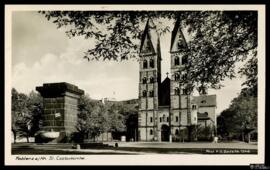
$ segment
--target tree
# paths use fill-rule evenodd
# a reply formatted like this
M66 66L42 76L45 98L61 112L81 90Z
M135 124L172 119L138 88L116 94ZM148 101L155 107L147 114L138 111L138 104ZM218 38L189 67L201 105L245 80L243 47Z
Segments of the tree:
M123 101L111 102L107 102L107 106L108 104L110 109L109 113L113 112L113 113L110 118L110 119L112 123L111 130L112 134L114 137L119 139L122 135L126 135L126 140L136 140L138 134L137 130L138 126L138 101L139 100L135 99L133 100Z
M212 137L214 136L212 136L214 129L212 126L208 125L209 126L204 126L198 125L197 128L197 133L195 133L199 136L197 136L198 140L203 140L208 141L212 140Z
M240 94L232 100L230 107L222 112L218 119L218 131L221 136L225 136L230 134L232 135L237 134L235 135L241 136L242 140L244 140L244 136L252 130L257 128L257 88L258 84L257 65L257 58L253 55L239 71L240 75L246 77L246 79L242 85L243 87Z
M217 118L217 133L220 137L225 138L227 135L228 137L228 134L226 126L225 118L221 115L220 114ZM224 116L224 114L223 112L227 111L228 110L226 110L222 112Z
M12 119L12 125L11 129L13 134L14 139L14 143L16 143L17 135L18 135L18 131L17 122L19 121L21 113L23 109L21 108L25 108L22 105L19 101L19 94L15 88L12 88L12 116L11 115Z
M127 140L135 140L135 142L138 138L138 104L138 100L130 100L132 101L124 102L122 103L123 107L121 114L124 115L125 119L126 132Z
M14 141L16 144L16 138L19 137L26 137L28 143L29 141L29 137L34 135L39 129L41 124L42 106L43 108L42 100L41 96L33 91L28 95L22 93L18 93L16 89L12 87L12 132L14 137Z
M103 117L103 116L101 113L103 110L101 103L97 101L92 100L88 95L82 95L79 101L79 111L78 118L77 129L79 133L82 138L86 135L90 138L94 138L94 139L100 134L104 127L101 126L105 124L102 123Z
M244 67L239 70L239 72L241 75L246 77L246 81L241 85L245 87L244 88L242 91L243 95L245 94L246 95L256 97L257 95L258 77L257 59L254 55L253 57L250 58L244 66Z
M17 135L19 137L25 137L27 138L27 142L29 142L29 132L28 125L31 119L27 105L28 96L22 93L18 93L13 87L12 92L12 130L14 137L14 142L16 142Z
M206 91L203 89L212 88L218 89L222 87L221 83L226 77L235 78L235 63L246 60L248 55L256 58L257 44L257 11L40 11L46 18L56 24L58 28L65 27L67 28L66 34L70 37L79 36L83 36L88 39L91 38L96 40L95 48L87 50L84 57L89 61L94 59L115 60L119 61L135 57L138 58L139 48L143 26L147 19L152 18L157 24L157 29L161 36L170 31L169 27L162 24L162 20L180 20L182 29L186 28L191 38L188 43L188 49L182 51L190 57L184 71L189 73L188 81L183 79L183 82L189 82L191 91L196 88L200 91Z
M35 134L35 133L39 131L42 125L42 121L43 105L43 99L40 95L40 94L33 91L31 91L29 95L27 103L27 107L29 111L31 118L29 125L30 127L30 136L34 136Z
M77 138L80 138L83 142L84 137L94 139L102 133L107 132L118 133L122 133L126 131L127 123L128 118L132 114L137 114L136 110L133 108L127 107L124 103L120 102L115 102L107 101L103 103L100 101L91 99L88 95L84 95L80 98L78 107L79 109L77 128L78 132L76 135Z
M121 103L115 103L109 104L108 102L107 107L108 105L108 109L110 124L110 131L115 132L122 132L126 130L125 121L126 121L125 118L126 109L125 106Z
M243 139L244 141L244 135L257 128L257 97L247 95L246 90L243 90L238 97L234 98L231 103L230 107L222 112L218 119L223 121L218 122L218 128L221 133L220 135L226 136L224 135L228 134L230 136L236 136Z

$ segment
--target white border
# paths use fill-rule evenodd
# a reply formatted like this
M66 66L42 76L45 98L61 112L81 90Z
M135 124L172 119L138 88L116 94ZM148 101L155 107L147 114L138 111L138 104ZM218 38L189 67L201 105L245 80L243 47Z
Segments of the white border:
M264 127L265 127L265 78L265 5L6 5L5 8L5 164L8 165L248 165L256 163L264 163L264 151L265 145L264 141L265 133ZM254 10L258 11L258 132L258 155L184 155L186 154L177 155L173 154L169 155L120 155L79 155L85 157L85 160L67 161L59 161L61 160L51 161L48 160L50 155L35 155L34 157L39 158L43 156L47 158L47 161L20 161L16 160L16 155L11 155L11 125L10 127L11 119L11 62L12 58L11 33L12 27L11 23L12 11L36 11L39 10L116 10ZM70 155L62 155L69 157Z

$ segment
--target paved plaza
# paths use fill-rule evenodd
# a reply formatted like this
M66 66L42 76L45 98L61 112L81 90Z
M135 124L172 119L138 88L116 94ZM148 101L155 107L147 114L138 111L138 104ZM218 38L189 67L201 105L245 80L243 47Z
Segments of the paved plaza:
M150 148L221 148L236 149L234 148L241 149L257 149L257 143L248 143L236 141L234 142L215 143L209 142L171 142L173 143L165 142L103 142L110 145L115 145L113 144L118 143L118 146L121 147L131 147Z
M12 154L74 154L130 154L134 155L141 154L203 154L224 153L228 154L231 153L238 154L236 153L245 154L257 154L257 143L232 142L226 143L195 142L175 143L162 142L104 142L104 144L108 144L110 147L99 148L79 149L73 147L77 145L69 144L48 144L20 143L12 145ZM114 147L116 143L118 144L118 147Z

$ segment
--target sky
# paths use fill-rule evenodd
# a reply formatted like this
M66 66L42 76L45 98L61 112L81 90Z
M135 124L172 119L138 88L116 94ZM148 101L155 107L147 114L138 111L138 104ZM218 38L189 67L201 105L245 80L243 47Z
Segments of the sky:
M25 11L23 12L13 12L12 17L12 86L18 91L27 94L33 90L35 91L36 86L42 86L43 83L62 82L67 82L76 85L91 97L95 99L112 98L119 100L133 99L138 98L139 66L137 59L119 62L113 61L88 61L83 58L84 52L94 46L94 41L90 39L85 39L82 37L68 38L65 33L65 29L57 29L56 25L49 21L42 15L36 12L31 12ZM224 87L218 90L209 89L208 94L217 94L217 111L218 115L223 110L229 107L231 100L238 95L241 90L241 85L245 78L238 77L232 80L226 79L223 83ZM161 37L162 69L162 81L166 76L166 72L170 72L170 56L169 52L170 42L170 33ZM162 23L170 25L172 30L172 24L168 21Z

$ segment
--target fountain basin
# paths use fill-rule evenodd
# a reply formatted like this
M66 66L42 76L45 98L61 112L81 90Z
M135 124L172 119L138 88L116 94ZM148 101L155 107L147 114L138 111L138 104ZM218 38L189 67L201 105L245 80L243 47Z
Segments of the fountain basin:
M42 132L41 135L42 138L53 139L58 138L60 134L60 132Z

